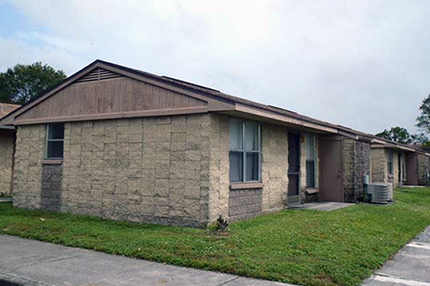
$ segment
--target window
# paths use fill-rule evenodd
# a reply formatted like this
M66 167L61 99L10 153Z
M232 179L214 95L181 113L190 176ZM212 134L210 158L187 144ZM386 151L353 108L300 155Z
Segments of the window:
M64 124L62 123L55 123L51 124L47 124L47 131L46 154L46 158L49 159L63 159L63 155L64 133Z
M393 150L388 150L387 157L387 165L388 173L389 175L393 175L393 156L394 158Z
M260 125L251 121L245 121L237 119L230 119L230 152L229 156L230 164L230 182L239 182L260 181Z
M309 188L314 188L315 186L315 156L316 158L315 151L315 135L309 134L307 134L306 139L306 187Z

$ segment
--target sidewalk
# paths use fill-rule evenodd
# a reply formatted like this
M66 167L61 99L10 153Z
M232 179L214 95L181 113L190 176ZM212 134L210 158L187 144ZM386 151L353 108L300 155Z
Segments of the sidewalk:
M142 260L134 259L87 250L68 247L10 236L0 235L0 285L23 285L27 286L52 285L108 286L125 285L129 286L140 285L192 285L259 286L292 285L280 283L241 277L233 275L174 266ZM2 282L7 281L17 284Z
M375 286L396 285L426 286L430 286L430 226L425 231L399 251L398 253L370 278L365 281L363 285Z

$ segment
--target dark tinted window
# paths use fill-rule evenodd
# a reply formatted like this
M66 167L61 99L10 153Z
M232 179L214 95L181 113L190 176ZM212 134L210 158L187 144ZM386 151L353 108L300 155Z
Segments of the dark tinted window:
M47 133L48 131L46 150L46 157L49 159L62 159L63 157L64 134L64 124L62 123L54 123L52 124L48 124L47 127Z

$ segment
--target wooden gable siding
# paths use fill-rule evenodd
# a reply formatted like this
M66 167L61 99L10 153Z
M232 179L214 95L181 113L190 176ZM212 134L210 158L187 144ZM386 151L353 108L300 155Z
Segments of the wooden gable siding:
M110 74L105 78L100 78L100 73L93 71L72 84L63 89L17 117L20 121L59 117L63 118L67 117L87 115L115 114L151 110L166 110L199 107L205 107L207 102L176 92L161 88L156 86L123 76Z

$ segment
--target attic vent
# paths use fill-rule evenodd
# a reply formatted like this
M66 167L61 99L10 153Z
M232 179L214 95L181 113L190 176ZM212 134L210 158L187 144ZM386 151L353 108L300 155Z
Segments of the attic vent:
M118 74L102 68L97 68L95 69L84 76L75 82L87 82L98 81L115 78L121 77L122 76Z

